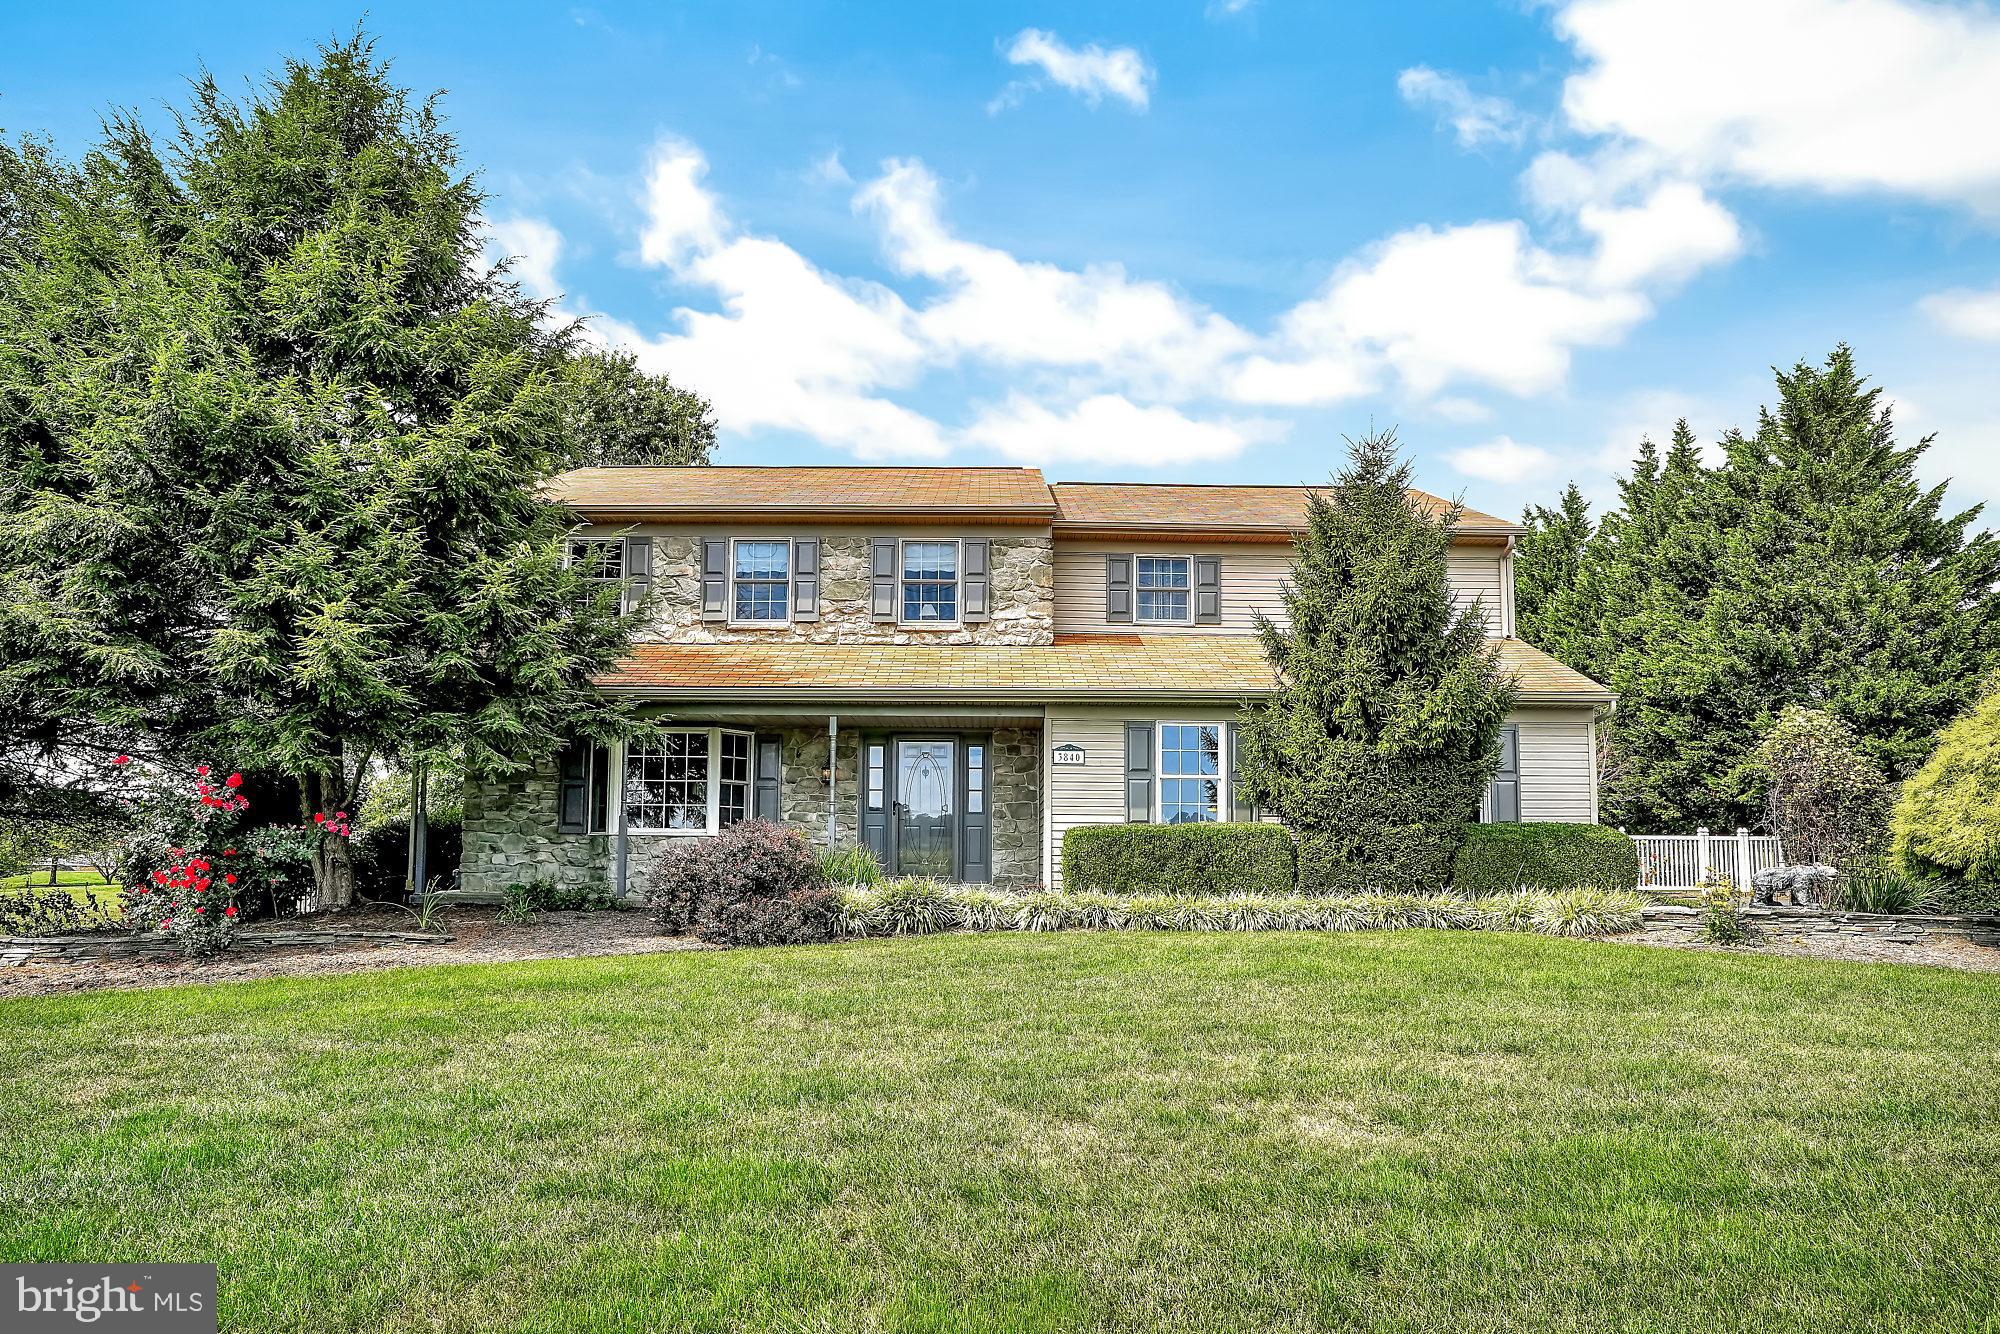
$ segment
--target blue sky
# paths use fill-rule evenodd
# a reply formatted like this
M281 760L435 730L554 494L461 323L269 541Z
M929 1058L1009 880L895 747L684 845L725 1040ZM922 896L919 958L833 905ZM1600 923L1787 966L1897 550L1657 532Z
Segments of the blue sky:
M1706 438L1753 422L1774 365L1819 358L1843 339L1896 401L1907 433L1939 432L1929 471L1965 501L2000 499L2000 139L2000 16L1991 7L1904 0L1631 0L1369 5L1217 0L1126 5L643 5L374 5L366 21L406 84L446 90L445 112L489 190L496 248L518 256L522 280L717 402L725 462L1018 461L1067 479L1318 480L1369 424L1397 426L1426 487L1506 512L1575 478L1601 497L1643 432L1662 438L1681 414ZM0 19L0 125L81 149L112 105L162 117L200 62L234 83L355 23L353 6L102 4L87 22L60 6L12 6Z

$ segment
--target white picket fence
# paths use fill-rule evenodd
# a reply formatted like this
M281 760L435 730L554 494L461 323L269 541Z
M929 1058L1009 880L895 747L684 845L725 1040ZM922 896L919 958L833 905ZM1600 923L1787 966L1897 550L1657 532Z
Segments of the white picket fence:
M1733 836L1700 829L1693 835L1671 835L1631 836L1638 848L1641 889L1688 890L1696 888L1709 874L1728 875L1737 886L1748 889L1756 872L1785 864L1781 844L1777 836L1754 836L1739 828Z

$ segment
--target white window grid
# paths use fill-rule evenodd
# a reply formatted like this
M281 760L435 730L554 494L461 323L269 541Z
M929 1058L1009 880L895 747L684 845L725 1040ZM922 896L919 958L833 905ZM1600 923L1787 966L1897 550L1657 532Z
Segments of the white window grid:
M1192 587L1193 557L1185 555L1140 554L1134 557L1134 620L1141 623L1186 625L1192 623Z
M1223 799L1228 775L1224 728L1222 723L1162 722L1157 727L1156 754L1157 821L1168 824L1219 822L1223 817Z

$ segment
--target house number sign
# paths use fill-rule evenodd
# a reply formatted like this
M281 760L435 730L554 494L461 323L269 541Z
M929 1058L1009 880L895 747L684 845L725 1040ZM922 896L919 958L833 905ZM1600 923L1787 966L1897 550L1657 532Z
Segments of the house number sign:
M1051 753L1052 764L1058 766L1080 766L1086 763L1086 753L1084 748L1071 742L1054 747Z

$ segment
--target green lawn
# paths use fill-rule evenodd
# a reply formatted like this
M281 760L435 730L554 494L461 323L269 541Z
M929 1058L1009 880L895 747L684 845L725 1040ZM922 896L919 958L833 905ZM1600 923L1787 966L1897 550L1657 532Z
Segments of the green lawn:
M111 889L110 884L97 871L60 869L56 873L57 886L87 889ZM45 867L19 875L0 878L0 892L30 888L48 888L50 876Z
M1452 1329L1993 1329L2000 1309L2000 976L1660 950L1509 935L1412 931L1361 935L1001 935L434 969L0 1003L0 1258L217 1259L228 1329Z

